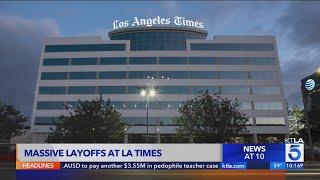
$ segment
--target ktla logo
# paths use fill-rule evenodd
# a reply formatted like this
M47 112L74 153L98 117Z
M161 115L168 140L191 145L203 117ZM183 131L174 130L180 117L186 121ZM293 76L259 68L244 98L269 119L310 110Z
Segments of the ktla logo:
M304 143L302 139L302 138L297 139L295 138L289 138L285 140L285 147L286 145L285 152L285 158L286 162L304 162Z

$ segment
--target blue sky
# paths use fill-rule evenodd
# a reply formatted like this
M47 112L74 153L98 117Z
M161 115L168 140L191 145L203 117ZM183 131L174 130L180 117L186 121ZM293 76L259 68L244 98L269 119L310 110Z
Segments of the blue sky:
M124 1L70 2L25 2L19 1L17 2L0 2L0 59L0 82L5 88L0 88L0 100L16 106L27 115L31 115L35 83L43 39L48 36L89 36L96 35L106 37L108 31L112 30L112 21L116 19L122 20L131 19L135 16L143 18L161 16L169 17L182 16L204 22L204 29L209 32L208 39L212 39L214 35L272 35L276 36L279 48L279 52L286 97L291 105L296 104L301 105L300 80L314 71L319 66L320 50L320 25L319 21L320 13L320 2L292 2L288 1L278 2L273 1L259 2L238 2L206 1L201 2L183 1L156 1L152 2L140 1L128 2Z

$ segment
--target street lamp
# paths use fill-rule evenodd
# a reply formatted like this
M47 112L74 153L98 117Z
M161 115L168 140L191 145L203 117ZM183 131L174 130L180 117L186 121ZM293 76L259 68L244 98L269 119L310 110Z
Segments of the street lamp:
M148 87L143 87L145 88L141 88L140 94L142 97L146 97L147 103L147 108L146 106L147 110L147 144L149 141L149 118L148 120L149 116L149 104L150 98L151 98L155 97L157 93L156 89Z

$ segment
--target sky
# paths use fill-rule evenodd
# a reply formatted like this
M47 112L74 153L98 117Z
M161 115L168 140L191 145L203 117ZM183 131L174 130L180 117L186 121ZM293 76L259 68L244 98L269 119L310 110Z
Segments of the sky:
M89 2L83 1L57 2L47 1L23 2L25 1L9 2L0 1L0 101L14 106L27 116L31 117L35 86L40 58L41 49L45 38L55 36L61 37L80 36L101 36L107 39L107 34L112 28L113 19L123 20L135 17L144 18L153 18L157 16L171 17L180 16L204 22L204 29L208 31L208 39L212 39L216 35L271 35L276 37L278 46L285 96L290 106L295 105L303 106L300 88L301 84L300 80L313 73L320 65L320 2L314 1L305 2L291 1L282 1L250 2L240 1L236 2L208 1L197 2L189 1L154 1L150 2L142 1L122 1L118 2L112 1L103 1Z

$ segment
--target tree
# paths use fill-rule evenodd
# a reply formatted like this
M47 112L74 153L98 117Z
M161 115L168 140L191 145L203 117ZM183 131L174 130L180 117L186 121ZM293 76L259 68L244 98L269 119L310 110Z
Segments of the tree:
M294 137L298 138L301 137L300 132L305 128L306 128L304 123L303 123L305 120L305 114L303 109L300 109L297 105L293 105L291 109L287 108L289 123L289 131L290 137ZM288 108L288 105L287 106Z
M217 95L216 94L212 96L207 92L200 93L193 99L187 100L179 110L181 116L173 119L175 124L178 126L177 130L177 134L176 138L179 140L186 138L189 138L189 142L196 142L219 143L230 142L232 138L236 135L247 132L246 128L246 124L249 118L239 111L241 104L237 101L232 101L227 98L223 98Z
M106 102L101 98L96 100L90 101L78 101L79 105L74 109L70 109L67 105L65 109L69 110L69 116L60 116L57 122L56 128L52 134L48 136L47 142L54 143L58 142L59 143L115 143L122 142L122 138L124 134L125 128L125 123L120 119L121 115L110 103L110 99Z
M0 142L9 142L11 137L12 137L24 134L24 125L23 123L27 121L27 117L23 115L16 109L13 106L2 103L0 103Z

